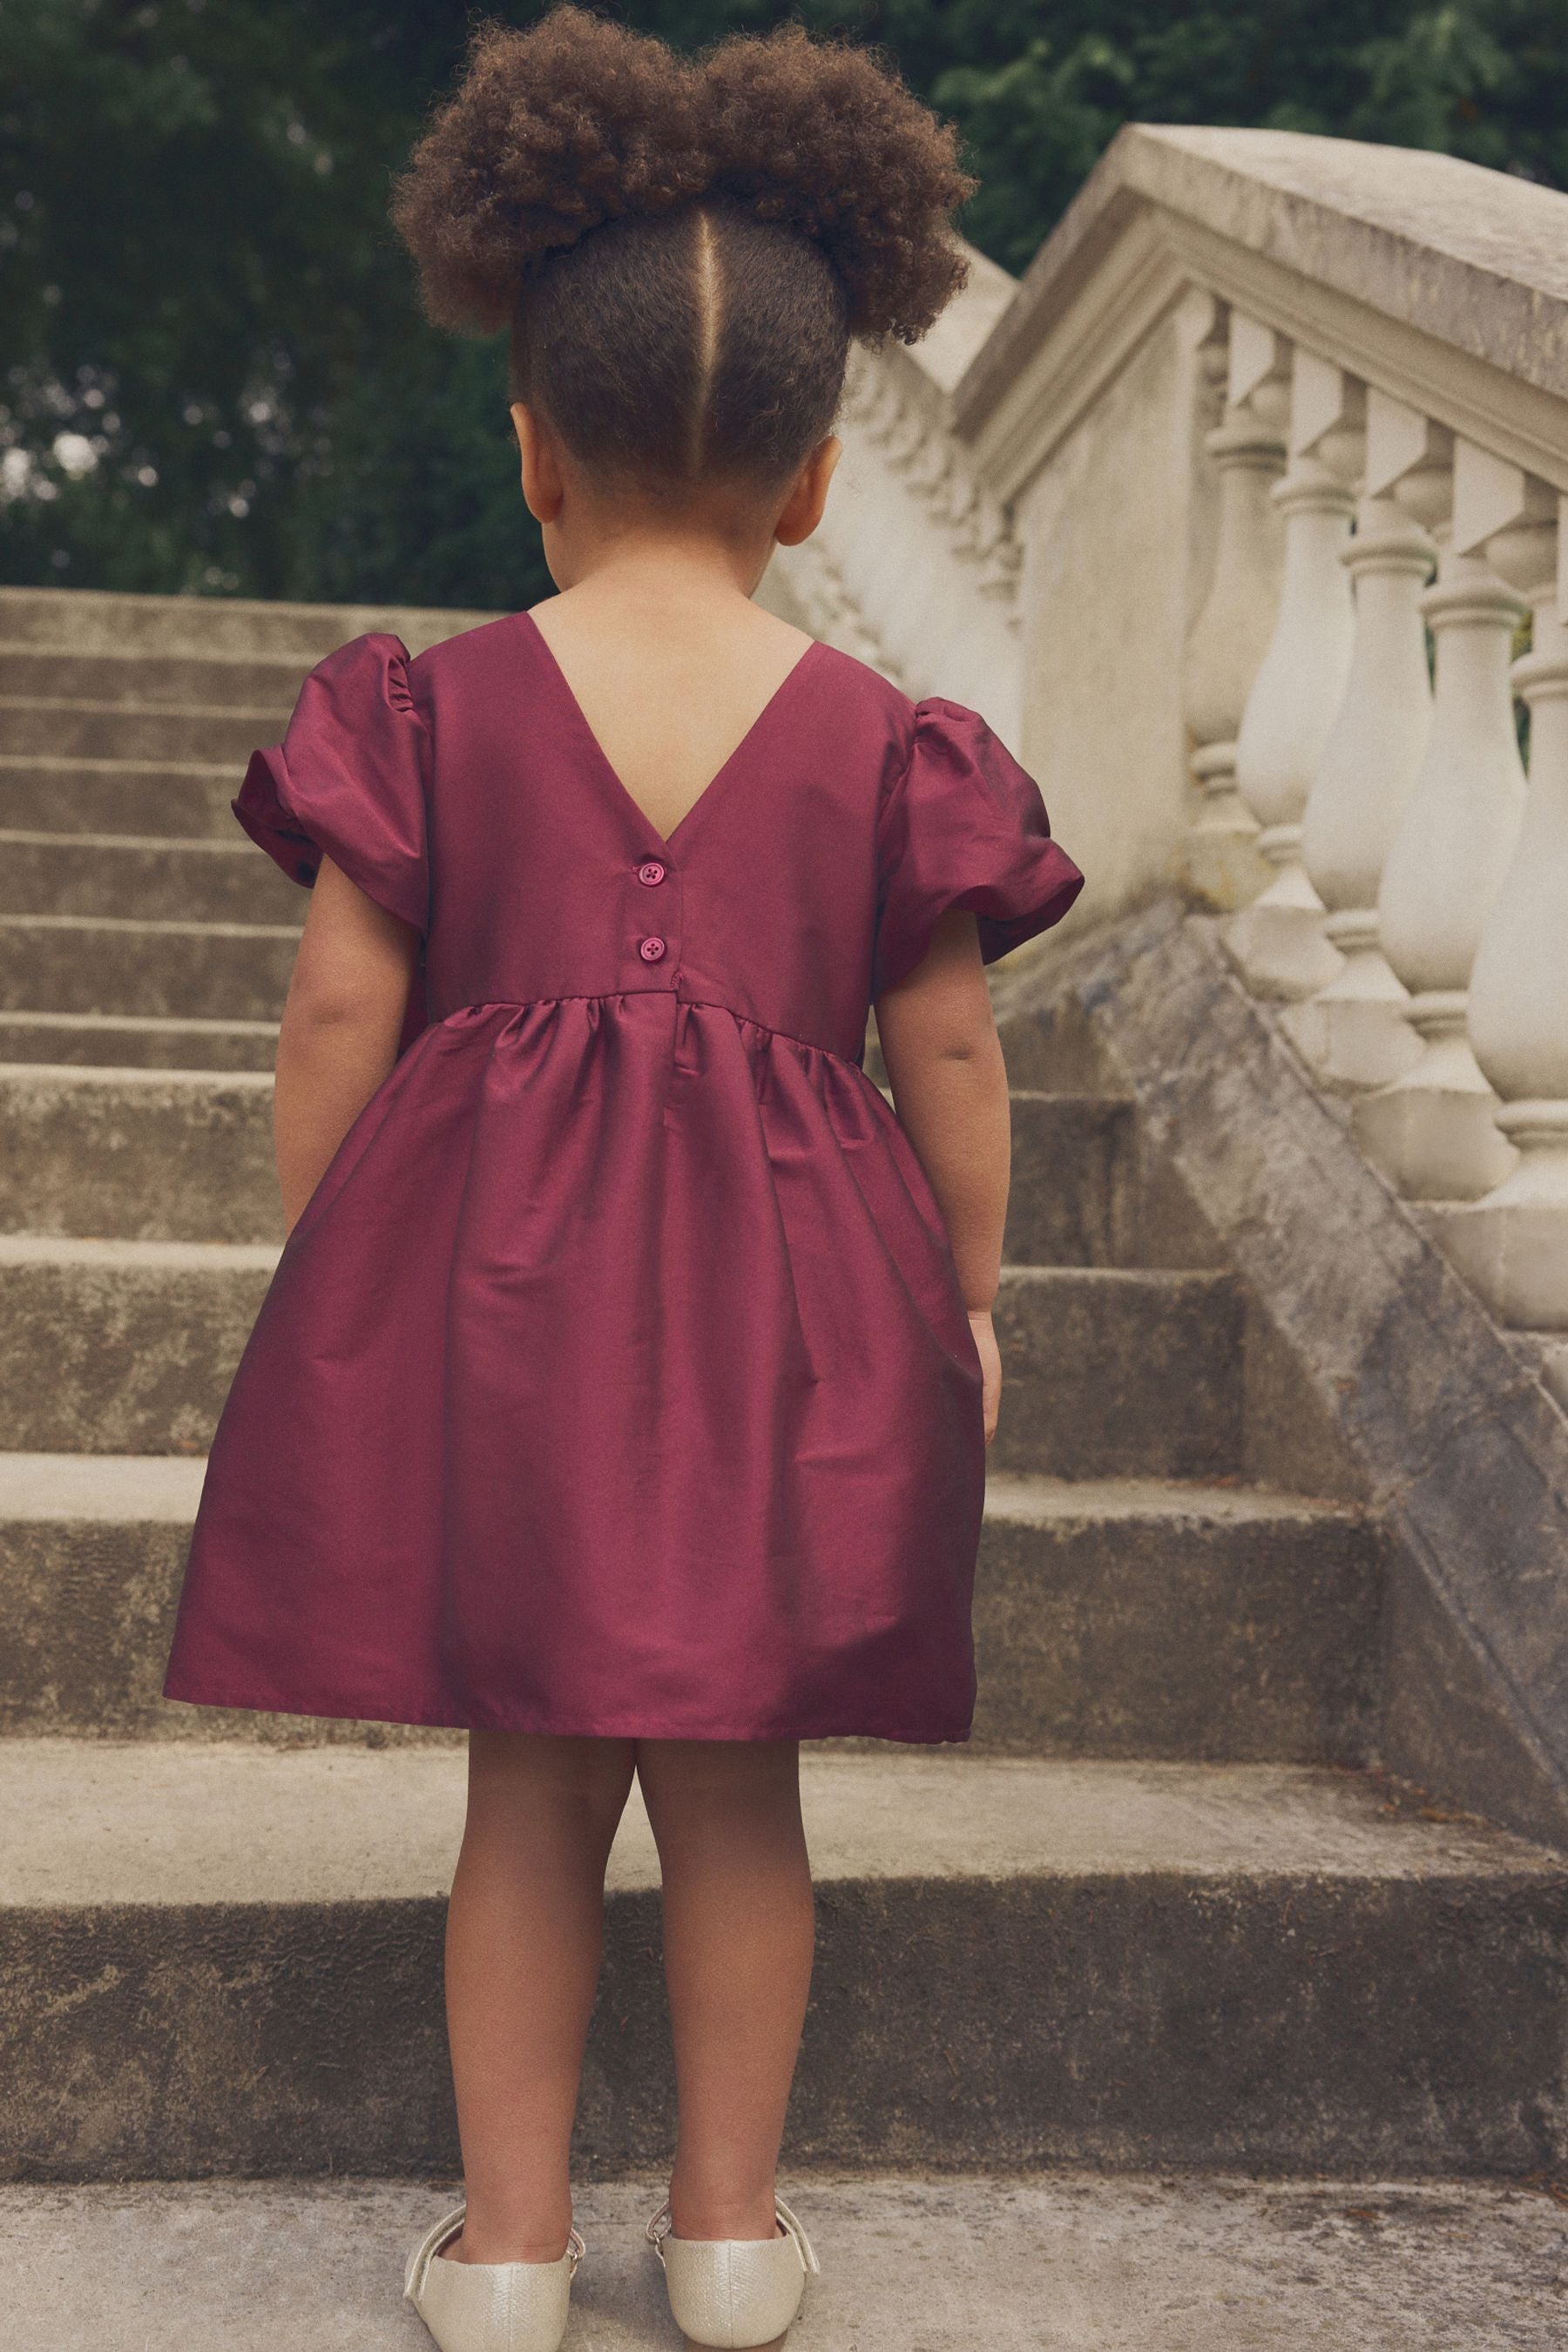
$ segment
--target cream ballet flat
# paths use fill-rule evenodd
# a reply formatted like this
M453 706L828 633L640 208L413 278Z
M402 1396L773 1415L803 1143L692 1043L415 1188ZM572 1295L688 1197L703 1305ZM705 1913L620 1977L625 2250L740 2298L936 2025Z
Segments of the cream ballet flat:
M409 2257L404 2291L442 2352L558 2352L568 2321L571 2281L585 2248L575 2228L570 2231L567 2252L557 2262L474 2264L436 2259L441 2249L460 2233L467 2208L460 2206L434 2225Z
M707 2347L752 2347L753 2352L778 2345L800 2306L806 2273L818 2273L821 2268L800 2221L782 2200L775 2202L782 2232L770 2241L686 2241L673 2235L668 2200L649 2221L645 2233L661 2261L672 2314L691 2345Z

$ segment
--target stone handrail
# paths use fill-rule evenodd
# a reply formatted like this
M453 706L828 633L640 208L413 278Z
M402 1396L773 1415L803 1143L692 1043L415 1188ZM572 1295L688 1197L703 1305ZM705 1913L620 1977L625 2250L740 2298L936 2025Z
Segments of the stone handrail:
M1121 132L1021 282L977 257L970 286L927 342L863 358L846 400L842 476L823 531L769 574L775 601L917 695L940 691L982 707L1043 783L1056 829L1092 877L1071 923L1106 919L1173 887L1224 917L1227 953L1322 1086L1351 1098L1357 1139L1506 1325L1568 1333L1568 195L1437 154L1281 132L1132 126Z

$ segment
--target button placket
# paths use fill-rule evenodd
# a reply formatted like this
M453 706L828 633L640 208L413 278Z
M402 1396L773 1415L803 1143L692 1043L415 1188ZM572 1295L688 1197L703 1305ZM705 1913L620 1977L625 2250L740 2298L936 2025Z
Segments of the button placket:
M635 929L631 943L643 968L651 974L656 967L664 966L663 975L673 979L673 966L679 956L678 925L679 906L679 877L664 857L650 852L631 866L631 876L641 889L659 892L662 903L637 910L646 921L652 915L653 922L647 930Z

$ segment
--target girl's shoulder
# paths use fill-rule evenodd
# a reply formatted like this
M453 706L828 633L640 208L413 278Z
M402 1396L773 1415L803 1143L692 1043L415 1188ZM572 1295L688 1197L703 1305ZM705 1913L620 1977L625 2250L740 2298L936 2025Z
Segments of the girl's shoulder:
M829 646L833 665L844 691L880 722L889 751L884 765L884 803L910 790L954 781L961 772L972 780L1023 775L1006 745L980 711L951 697L936 693L915 698L868 661Z
M408 674L415 691L453 679L481 675L515 661L515 642L520 633L518 614L505 614L435 640L408 659Z
M910 765L922 751L936 751L960 739L984 751L993 745L1003 751L1001 740L981 712L949 696L934 694L915 698L870 662L821 640L820 671L868 710L880 716L889 735Z

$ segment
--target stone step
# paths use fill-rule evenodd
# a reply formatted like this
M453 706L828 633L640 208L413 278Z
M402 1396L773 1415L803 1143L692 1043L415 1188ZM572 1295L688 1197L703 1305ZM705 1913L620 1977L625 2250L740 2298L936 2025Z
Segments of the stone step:
M0 1062L118 1066L163 1070L199 1069L273 1071L279 1033L277 1021L161 1020L154 1017L16 1012L0 1012Z
M270 707L249 710L221 706L149 709L130 704L13 696L0 698L0 746L12 755L47 754L60 758L190 762L246 761L254 748L277 743L281 734L279 711Z
M1133 1481L1077 1486L999 1475L989 1484L973 1612L980 1693L972 1745L981 1752L1246 1761L1354 1762L1365 1755L1371 1736L1381 1563L1372 1533L1353 1511L1268 1491ZM0 1454L0 1617L9 1631L0 1659L0 1723L11 1734L255 1741L448 1742L461 1735L170 1705L159 1694L205 1463L171 1455Z
M1046 2174L804 2171L785 2141L783 2188L820 2262L787 2338L788 2352L1562 2352L1563 2210L1545 2186L1492 2181L1252 2179L1235 2174L1157 2178L1059 2169ZM459 2200L455 2179L434 2181L219 2181L21 2185L0 2189L0 2234L7 2240L7 2299L30 2352L428 2352L429 2336L401 2296L405 2261L431 2222ZM574 2219L588 2247L572 2287L572 2352L642 2352L676 2344L660 2273L643 2228L667 2192L668 2168L612 2179L574 2181ZM1042 2261L1048 2261L1049 2332L1042 2332Z
M910 1752L847 1758L806 1753L802 1776L819 1916L813 1998L790 2111L796 2164L1243 2168L1253 2172L1550 2173L1564 2161L1568 1862L1476 1822L1433 1818L1381 1779L1279 1767L1030 1762ZM9 2041L0 2172L30 2179L403 2172L454 2164L440 1985L444 1902L462 1822L465 1758L441 1749L296 1749L15 1740L0 1745L0 2007ZM611 1863L605 1974L590 2042L577 2137L582 2178L664 2162L672 2128L653 1843L634 1796Z
M205 1454L222 1402L276 1262L277 1250L262 1245L46 1239L0 1235L0 1423L9 1444L20 1451Z
M412 652L499 616L489 612L395 606L307 604L268 601L32 588L0 588L0 643L17 648L164 656L184 654L257 659L289 656L311 664L353 636L373 630L389 630L400 635Z
M1137 1181L1134 1106L1129 1099L1016 1089L1010 1093L1014 1160L1003 1256L1010 1263L1094 1266L1126 1265L1133 1255L1136 1239Z
M1152 1478L1067 1480L996 1472L990 1478L973 1614L979 1694L973 1738L988 1750L1063 1757L1223 1761L1363 1762L1374 1738L1384 1563L1376 1531L1357 1509L1267 1488Z
M994 1470L1043 1473L1068 1479L1128 1476L1211 1478L1237 1472L1242 1459L1245 1300L1239 1286L1227 1273L1004 1265L994 1315L1005 1374L999 1426L991 1451Z
M121 919L100 917L7 915L0 918L0 1010L56 1011L163 1017L275 1021L281 1013L302 925Z
M235 1071L0 1065L0 1119L10 1146L0 1161L0 1232L147 1241L281 1243L283 1227L272 1138L270 1071Z
M268 708L286 721L309 666L302 657L289 653L269 656L60 648L8 644L0 639L0 700L13 697L107 702L123 705Z
M1016 1085L1047 1091L1079 1091L1093 1094L1118 1090L1101 1045L1071 990L1043 1006L1036 1003L1026 1010L1011 1009L1005 1003L998 1009L998 1034L1007 1064Z
M18 1451L187 1452L205 1447L277 1252L268 1244L0 1235L0 1426ZM1227 1276L1009 1268L1005 1271L997 1320L1009 1377L991 1467L1072 1478L1119 1475L1209 1477L1234 1473L1240 1456L1240 1297Z
M375 1748L392 1742L455 1747L466 1737L459 1731L270 1715L173 1704L160 1696L178 1594L206 1464L205 1455L0 1454L0 1600L8 1636L0 1652L0 1737L69 1736L171 1741L257 1741L276 1746L328 1743Z
M300 889L230 822L230 838L206 839L0 829L0 913L166 920L300 923L304 899Z
M273 1240L281 1236L271 1132L270 1071L273 1034L269 1029L267 1071L229 1076L187 1068L41 1067L34 1058L0 1067L0 1120L16 1146L0 1160L0 1231L181 1240ZM1095 1247L1112 1222L1098 1200L1114 1181L1101 1151L1105 1123L1084 1105L1088 1116L1058 1119L1053 1150L1056 1196L1068 1204L1055 1235L1060 1250Z
M240 838L230 803L239 790L244 766L237 761L177 762L113 759L76 759L17 753L0 749L0 823L10 828L59 834L133 834L231 840Z

